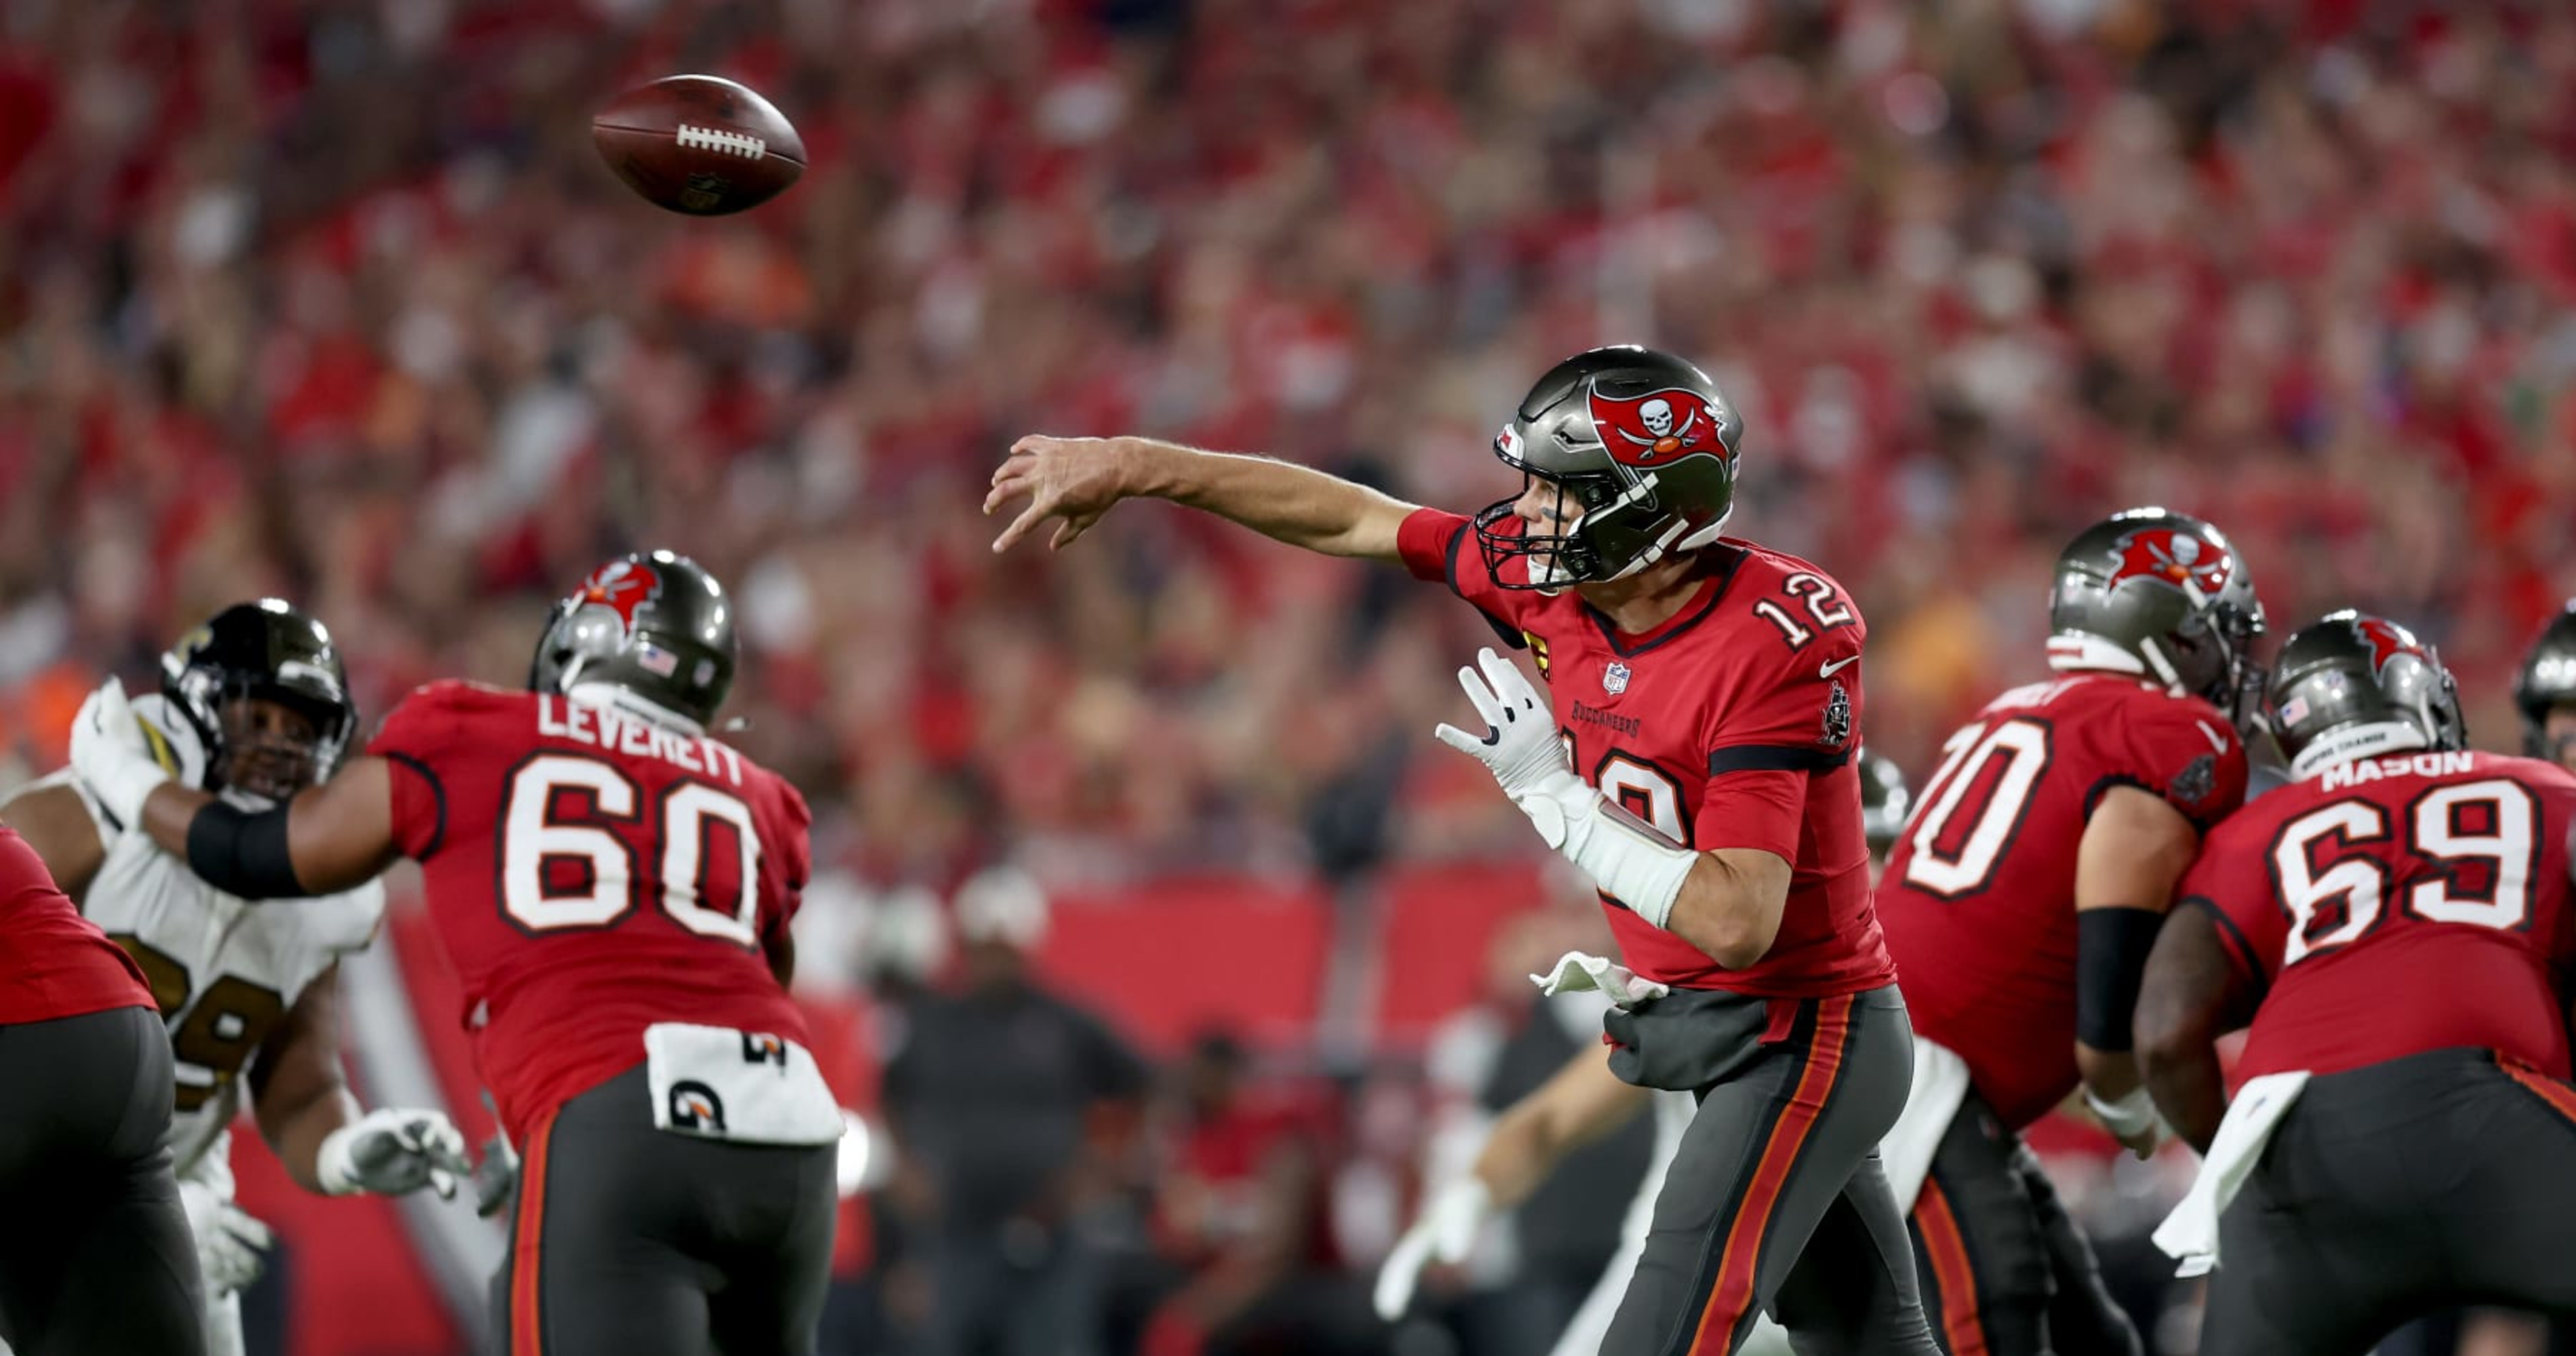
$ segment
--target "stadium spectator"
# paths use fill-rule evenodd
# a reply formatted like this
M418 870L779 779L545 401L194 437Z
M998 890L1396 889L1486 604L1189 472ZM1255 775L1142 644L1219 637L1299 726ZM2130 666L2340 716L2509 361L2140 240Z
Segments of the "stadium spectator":
M1026 954L1044 935L1047 901L1024 876L997 868L970 879L954 901L963 980L957 990L916 1000L902 1046L885 1071L882 1095L900 1155L919 1184L920 1215L911 1224L929 1293L928 1315L913 1344L923 1356L1083 1356L1099 1350L1103 1277L1085 1232L1086 1217L1115 1189L1101 1141L1131 1134L1148 1075L1143 1062L1097 1017L1038 986L1026 973Z

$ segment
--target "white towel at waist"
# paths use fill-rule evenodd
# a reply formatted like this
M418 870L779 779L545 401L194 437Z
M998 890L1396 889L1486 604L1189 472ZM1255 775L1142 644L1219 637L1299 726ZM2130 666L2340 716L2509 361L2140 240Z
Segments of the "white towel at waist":
M1970 1088L1970 1073L1963 1059L1953 1051L1918 1035L1914 1040L1913 1077L1908 1099L1899 1120L1882 1139L1880 1149L1885 1171L1900 1211L1910 1212L1929 1173L1934 1157Z
M2289 1071L2248 1080L2231 1103L2190 1190L2152 1236L2159 1249L2178 1260L2177 1276L2201 1276L2220 1263L2220 1217L2257 1164L2280 1120L2296 1102L2311 1075L2306 1071Z

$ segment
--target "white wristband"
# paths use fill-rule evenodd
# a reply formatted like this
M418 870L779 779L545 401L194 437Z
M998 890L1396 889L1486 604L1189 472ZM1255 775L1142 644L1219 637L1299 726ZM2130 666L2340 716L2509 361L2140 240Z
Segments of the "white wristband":
M1550 774L1539 787L1513 798L1538 828L1544 839L1590 876L1597 886L1655 927L1666 928L1683 884L1699 854L1671 842L1616 807L1570 772Z
M2088 1085L2084 1089L2084 1098L2088 1107L2117 1138L2128 1139L2159 1126L2159 1115L2146 1088L2142 1084L2116 1100L2105 1100Z
M352 1143L358 1131L358 1122L352 1121L330 1131L316 1150L315 1177L325 1193L334 1196L353 1194L361 1189L354 1170Z

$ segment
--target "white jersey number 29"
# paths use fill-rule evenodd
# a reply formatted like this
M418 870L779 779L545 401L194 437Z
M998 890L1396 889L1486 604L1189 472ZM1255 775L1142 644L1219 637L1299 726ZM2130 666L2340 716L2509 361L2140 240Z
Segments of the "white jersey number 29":
M502 907L509 917L531 932L610 927L628 914L636 904L637 855L627 842L597 821L638 821L638 787L621 770L602 760L567 754L545 754L528 761L512 776L502 829ZM689 931L748 947L756 946L757 877L761 848L750 810L739 798L702 783L686 782L668 787L653 810L659 819L661 909ZM730 910L710 907L699 896L711 820L730 825L739 855L739 896ZM587 793L594 818L567 822L555 818L555 801L560 792ZM548 863L577 862L582 884L548 890Z

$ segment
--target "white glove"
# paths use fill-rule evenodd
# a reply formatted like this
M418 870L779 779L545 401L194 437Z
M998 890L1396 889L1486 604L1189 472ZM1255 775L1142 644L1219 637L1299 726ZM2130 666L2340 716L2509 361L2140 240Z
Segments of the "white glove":
M263 1252L273 1245L273 1234L265 1224L237 1207L205 1182L182 1178L178 1185L209 1299L249 1286L264 1270Z
M1394 1323L1407 1309L1421 1273L1433 1260L1451 1266L1465 1260L1481 1227L1493 1212L1490 1194L1483 1181L1471 1176L1440 1191L1400 1238L1383 1263L1374 1290L1374 1306L1381 1320Z
M497 1215L510 1202L518 1177L520 1162L505 1132L497 1129L485 1143L479 1160L468 1178L474 1190L477 1216L487 1218Z
M1558 733L1551 706L1512 662L1485 646L1476 657L1483 676L1466 667L1458 670L1459 683L1487 727L1480 736L1444 723L1435 728L1435 736L1449 746L1480 759L1516 804L1524 797L1549 791L1559 779L1573 779L1578 788L1589 791L1572 772L1569 755Z
M336 1196L361 1191L382 1195L400 1195L428 1186L445 1198L453 1198L458 1177L472 1171L462 1134L442 1112L418 1109L379 1108L333 1131L318 1148L316 1173L325 1191Z
M71 763L76 775L110 816L129 829L140 824L143 802L153 789L176 775L188 761L188 751L172 743L173 735L148 728L134 713L118 680L110 678L88 697L74 719L70 742ZM156 755L155 739L168 760ZM192 735L183 737L189 746L195 743ZM195 755L202 764L202 751Z
M1587 872L1596 884L1654 926L1664 927L1697 854L1676 844L1608 802L1575 774L1549 705L1515 665L1487 646L1477 654L1480 670L1459 669L1460 685L1486 723L1486 734L1477 737L1444 722L1434 730L1440 742L1478 758L1537 829L1543 840Z
M1615 1006L1625 1009L1637 1003L1668 996L1671 988L1662 982L1643 979L1627 967L1602 957L1578 951L1565 953L1546 975L1531 974L1530 978L1549 998L1568 992L1598 991L1606 995Z

